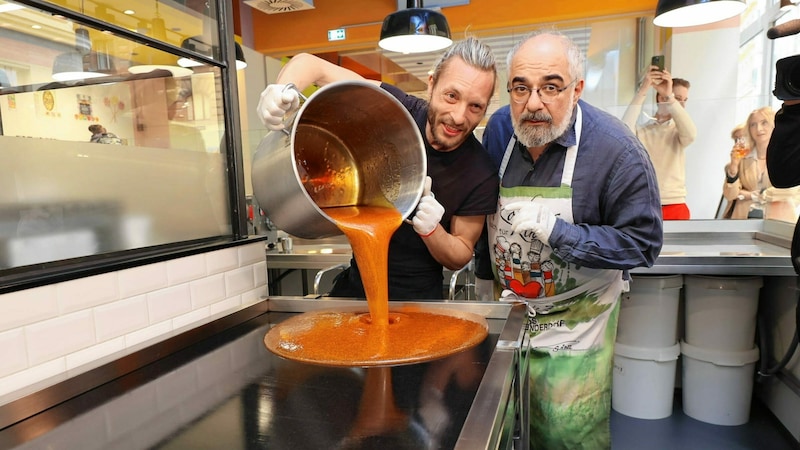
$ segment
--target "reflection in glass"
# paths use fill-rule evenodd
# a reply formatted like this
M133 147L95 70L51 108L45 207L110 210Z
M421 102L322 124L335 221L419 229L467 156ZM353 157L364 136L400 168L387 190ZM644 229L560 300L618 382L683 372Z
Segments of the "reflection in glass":
M178 67L176 55L27 7L1 13L3 19L21 26L0 28L0 125L4 164L0 170L0 269L170 243L231 235L225 153L221 145L225 133L220 68L207 65L193 69ZM170 23L186 24L186 34L202 30L205 16L160 3L159 14L165 24L164 38L181 43ZM120 25L132 20L106 1L103 12ZM136 4L148 18L146 34L153 34L155 10ZM103 128L104 138L92 138L96 124ZM58 77L66 70L73 72L71 77ZM91 78L94 70L104 75L100 78Z

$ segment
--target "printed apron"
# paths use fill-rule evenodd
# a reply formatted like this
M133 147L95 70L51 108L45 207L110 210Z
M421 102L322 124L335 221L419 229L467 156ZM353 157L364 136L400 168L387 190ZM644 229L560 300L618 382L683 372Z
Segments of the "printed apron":
M510 225L514 211L504 211L504 205L521 200L540 202L566 222L573 223L571 187L582 123L582 113L578 106L576 125L576 144L568 148L560 188L525 187L500 188L499 208L496 214L488 219L490 251L496 280L503 289L510 290L527 302L529 311L528 331L530 335L529 361L530 393L530 431L531 449L597 449L610 448L610 421L613 352L622 286L621 271L590 269L563 261L554 254L549 246L536 239L531 232L512 233ZM501 180L516 140L513 136L506 149L500 169Z

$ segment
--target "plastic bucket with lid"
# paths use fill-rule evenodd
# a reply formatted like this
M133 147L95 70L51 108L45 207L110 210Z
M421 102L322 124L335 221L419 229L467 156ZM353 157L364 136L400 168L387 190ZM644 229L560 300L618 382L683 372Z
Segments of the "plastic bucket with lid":
M680 290L683 285L683 275L658 276L644 275L637 275L632 277L630 284L630 291L623 295L620 309L617 336L617 343L641 347L660 348L672 346L678 341L677 330L678 326Z
M742 351L723 351L700 348L681 341L683 375L682 380L682 398L684 414L700 421L717 425L734 426L747 423L749 418L756 362L759 358L759 349L755 347Z
M644 419L661 419L672 415L676 372L676 365L680 352L680 344L662 348L643 348L618 343L615 345L612 390L612 409L627 416Z
M755 331L759 294L763 282L760 276L744 277L723 277L688 275L684 277L685 295L685 342L696 347L724 351L747 351L752 349L755 343Z

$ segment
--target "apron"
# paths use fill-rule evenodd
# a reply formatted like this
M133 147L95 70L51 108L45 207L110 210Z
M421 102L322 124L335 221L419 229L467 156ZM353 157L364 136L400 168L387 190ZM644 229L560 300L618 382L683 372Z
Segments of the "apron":
M530 390L530 434L531 448L554 449L597 449L610 448L610 422L613 351L623 282L620 270L590 269L563 261L554 254L549 246L536 239L531 232L520 234L511 232L510 222L515 211L504 211L504 205L521 200L540 202L566 222L572 223L572 181L582 126L582 113L578 105L576 124L576 143L567 149L560 187L502 187L502 178L516 141L514 136L508 144L499 171L501 182L498 211L487 220L490 250L496 282L527 302L530 311L528 327L530 346L528 351Z

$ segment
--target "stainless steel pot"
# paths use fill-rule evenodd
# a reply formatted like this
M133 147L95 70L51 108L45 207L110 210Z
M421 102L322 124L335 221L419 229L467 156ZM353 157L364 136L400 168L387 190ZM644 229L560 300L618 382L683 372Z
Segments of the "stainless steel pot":
M326 85L307 98L284 131L272 131L262 139L253 158L252 171L253 194L272 222L289 234L308 239L324 238L342 233L321 208L334 206L385 205L387 200L406 218L413 212L421 196L427 169L424 144L418 128L406 108L392 95L375 85L364 81L343 81Z

